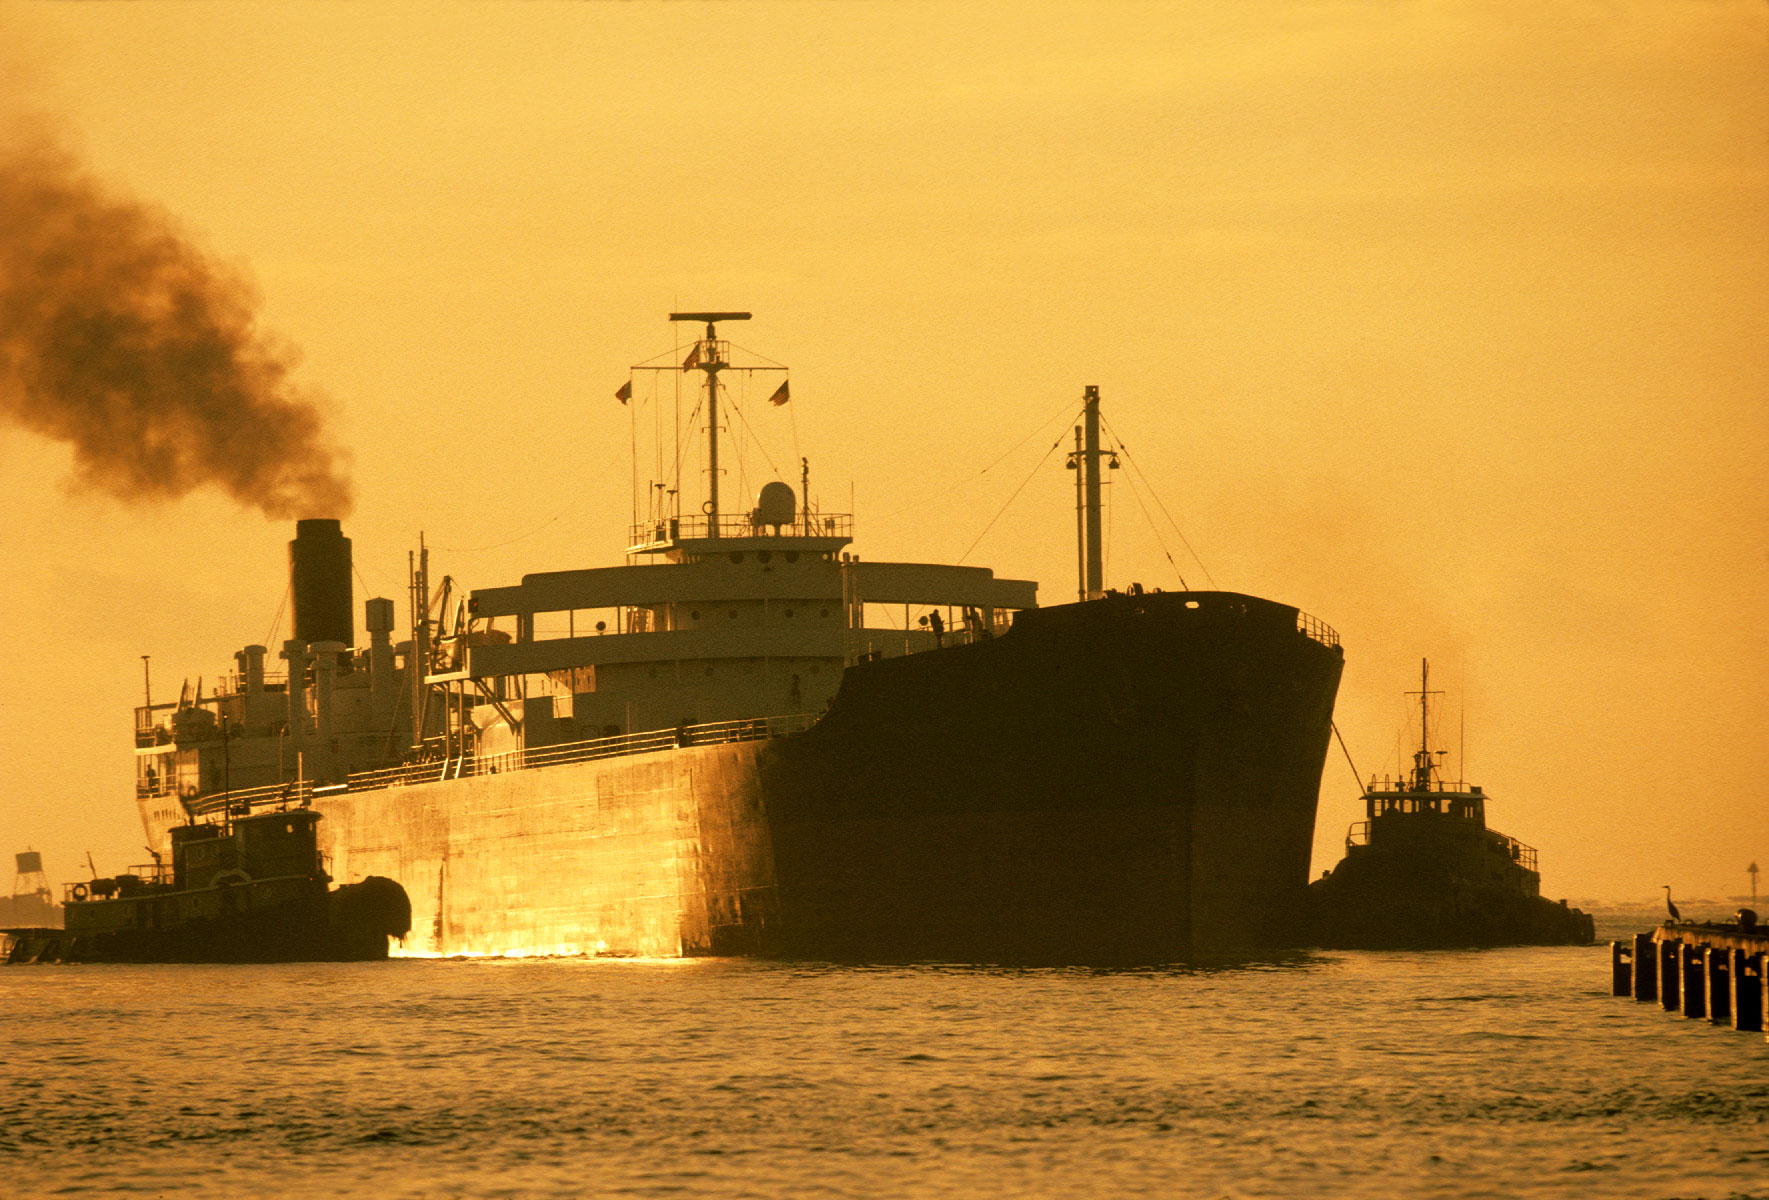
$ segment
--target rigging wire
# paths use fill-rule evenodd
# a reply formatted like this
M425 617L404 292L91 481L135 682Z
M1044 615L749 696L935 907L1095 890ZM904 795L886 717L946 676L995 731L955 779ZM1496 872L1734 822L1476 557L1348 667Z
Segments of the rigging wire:
M785 364L779 362L739 344L729 339L725 339L731 347L760 359L771 367L783 370L788 369ZM749 370L760 369L751 367L741 367L737 369Z
M737 465L736 480L738 497L749 495L749 486L747 480L746 442L744 437L738 436L735 440L735 456ZM738 420L744 433L754 436L742 414L736 396L729 387L721 385L721 390L724 396L727 410L738 412ZM745 372L738 391L742 393L745 404L747 401L747 386L749 375Z
M1069 401L1048 417L1011 448L998 457L980 471L979 475L985 474L1017 451L1045 429L1054 419L1071 411L1075 411L1073 401Z
M1101 421L1132 467L1142 479L1145 487L1157 505L1166 517L1176 534L1202 570L1213 589L1218 587L1207 566L1185 536L1182 530L1174 519L1138 462L1131 454L1123 440L1101 413Z
M582 507L588 496L579 492L551 517L539 524L516 536L496 543L472 547L455 547L432 545L430 549L453 554L465 554L478 553L501 548L523 541L546 529ZM610 458L611 463L618 464L618 453Z
M685 448L679 436L680 423L678 413L678 440L676 456L673 466L673 475L677 489L677 502L679 511L680 494L682 485L681 478ZM703 398L697 396L695 407L691 410L688 420L691 425L696 418L703 404Z
M276 645L274 639L276 631L280 628L283 615L288 603L292 590L292 579L285 586L285 590L274 615L263 644L267 647Z
M581 498L572 501L552 517L524 533L504 541L487 545L467 548L433 545L430 549L453 554L466 554L483 552L508 546L527 539L556 523L579 505Z
M365 594L365 598L374 597L375 592L361 572L359 567L353 561L351 565L356 579L363 587Z
M682 452L681 412L683 372L673 372L675 397L673 435L675 445L673 465L673 483L675 494L672 515L679 516L683 483L681 478ZM673 361L680 363L680 323L671 322L675 343ZM698 410L699 396L696 388L696 413ZM679 306L679 297L675 297L674 303ZM690 423L694 420L691 414ZM679 311L678 307L671 311Z
M879 520L887 520L924 507L943 499L960 489L973 484L1018 451L1029 442L1046 430L1054 419L1076 411L1073 402L1069 401L1034 428L1016 444L974 475L963 479L938 492L880 515Z
M1331 728L1341 748L1348 765L1353 772L1355 782L1361 794L1364 789L1363 778L1352 759L1342 735L1337 727L1336 722L1331 722Z
M787 405L793 448L793 456L803 472L808 473L808 464L800 448L799 434L796 418L796 409L789 399ZM801 512L808 511L809 496L799 496L799 503Z
M733 401L730 406L736 413L745 431L753 441L773 471L777 479L785 479L778 467L771 458L764 443L748 421L741 408Z
M1183 588L1189 591L1190 587L1172 555L1157 524L1154 520L1133 478L1126 475L1126 480L1157 541L1165 557L1175 571ZM1119 450L1123 449L1120 443Z
M629 372L626 401L623 405L628 411L629 425L630 489L629 493L630 513L630 523L635 525L640 521L639 502L637 428L637 411L634 405L631 384L631 372Z
M960 564L973 552L1032 479L1061 444L1063 438L1061 434L1034 466L1032 470L1008 498L966 551L957 559L955 565Z
M1108 473L1101 481L1105 514L1104 552L1102 556L1102 580L1111 576L1111 558L1114 542L1115 520L1115 501L1114 490L1109 483L1110 477Z

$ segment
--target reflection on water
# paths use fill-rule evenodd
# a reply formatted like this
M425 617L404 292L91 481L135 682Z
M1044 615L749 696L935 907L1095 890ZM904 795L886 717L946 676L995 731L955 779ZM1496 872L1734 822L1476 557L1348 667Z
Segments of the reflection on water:
M241 967L19 967L0 971L8 1066L0 1079L0 1147L10 1194L236 1196L919 1195L1494 1196L1769 1197L1769 1046L1607 996L1607 951L1588 948L1397 954L1301 954L1237 966L1043 970L700 961L477 960Z

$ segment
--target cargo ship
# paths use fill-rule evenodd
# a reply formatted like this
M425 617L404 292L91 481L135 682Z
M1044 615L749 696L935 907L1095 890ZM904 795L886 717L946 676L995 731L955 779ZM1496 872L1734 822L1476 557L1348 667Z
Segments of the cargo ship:
M1595 934L1591 915L1541 896L1537 850L1486 825L1487 795L1481 786L1443 778L1438 761L1447 753L1431 745L1429 663L1421 660L1420 741L1410 773L1398 779L1371 779L1364 793L1366 819L1351 825L1343 861L1308 888L1309 943L1329 949L1439 949L1536 944L1590 944Z
M823 960L1167 961L1293 942L1307 881L1314 817L1343 652L1331 628L1283 603L1222 591L1107 592L1100 537L1101 449L1098 389L1085 391L1072 464L1078 470L1078 593L1074 603L1040 607L1036 583L998 577L986 567L870 561L851 551L854 518L809 502L777 477L736 514L720 508L721 410L738 373L785 370L754 364L718 334L748 313L672 313L704 329L680 362L638 364L616 396L631 401L641 372L698 372L696 418L704 418L705 501L683 511L680 467L637 502L624 564L526 575L516 585L432 588L427 549L409 556L410 637L394 643L394 602L365 601L366 646L354 635L351 543L335 519L302 520L290 545L292 633L273 672L265 646L247 645L212 690L155 705L150 694L136 718L137 799L151 843L163 847L180 824L298 803L325 816L318 836L338 880L383 876L410 895L414 930L399 953L469 955L776 955Z

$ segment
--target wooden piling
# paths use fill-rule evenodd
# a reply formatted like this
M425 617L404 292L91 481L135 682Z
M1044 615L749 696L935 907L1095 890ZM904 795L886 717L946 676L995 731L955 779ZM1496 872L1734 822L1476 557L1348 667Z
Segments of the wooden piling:
M1707 1019L1711 1024L1729 1026L1731 1022L1731 990L1730 950L1722 947L1709 946L1702 949Z
M1635 1000L1641 1002L1650 1002L1657 999L1657 969L1658 951L1650 933L1634 934L1632 958L1634 968L1633 993Z
M1679 965L1681 972L1681 1012L1686 1019L1700 1019L1706 1016L1705 948L1686 942L1679 944Z
M1738 1030L1769 1034L1769 926L1759 925L1754 912L1743 909L1732 923L1667 921L1649 933L1636 934L1631 942L1611 942L1612 995L1644 1002L1656 1000L1664 1011Z
M1629 996L1633 991L1632 969L1633 944L1619 941L1612 941L1612 996L1621 997Z
M1731 1023L1734 1030L1757 1032L1763 1029L1765 990L1764 969L1766 957L1762 954L1751 954L1742 949L1733 948L1731 952L1730 972L1732 989Z
M1679 993L1681 976L1680 961L1681 942L1676 939L1665 939L1658 942L1658 961L1660 981L1659 998L1661 1007L1668 1012L1677 1012L1680 1007Z

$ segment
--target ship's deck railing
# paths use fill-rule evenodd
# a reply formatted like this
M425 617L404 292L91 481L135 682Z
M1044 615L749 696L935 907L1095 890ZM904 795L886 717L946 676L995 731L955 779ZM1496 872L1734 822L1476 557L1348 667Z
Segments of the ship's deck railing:
M472 755L463 760L439 760L351 774L347 788L357 791L549 767L670 749L761 740L805 731L818 719L815 714L794 714L691 725L485 755Z
M135 708L135 735L137 748L171 744L175 736L175 714L182 710L200 709L212 715L219 714L221 705L247 695L246 676L235 672L216 677L212 693L189 701L172 701ZM287 691L287 674L266 672L261 678L264 691ZM165 714L163 722L157 714Z
M1534 848L1498 831L1488 830L1487 835L1503 849L1521 866L1527 870L1537 871L1537 852Z
M156 862L149 864L132 865L113 877L62 884L64 906L69 903L116 898L126 899L148 890L170 887L175 873L169 863Z
M925 627L906 630L889 627L869 627L847 631L851 659L855 661L901 657L985 641L1004 635L1012 629L1012 610L998 610L993 625L981 620L973 624L958 623L945 628L938 637Z
M1341 645L1340 637L1334 629L1311 615L1298 610L1297 615L1298 631L1328 647L1337 647Z
M1391 777L1386 775L1379 777L1372 773L1365 791L1372 793L1393 793L1397 795L1422 794L1456 793L1487 798L1479 788L1461 780L1432 779L1429 788L1419 789L1410 777L1402 776Z
M216 814L231 810L237 814L255 809L279 806L292 807L304 807L310 804L314 788L313 780L301 780L244 789L238 789L188 798L184 801L187 811L196 816Z
M818 720L818 714L804 713L689 725L502 753L425 761L376 770L350 773L347 784L316 787L310 779L187 798L184 806L192 816L207 816L231 811L235 816L266 807L309 807L316 793L363 791L540 768L670 749L762 740L805 731Z
M679 541L714 538L736 539L762 537L801 538L852 538L853 518L851 514L799 514L794 522L777 526L754 523L748 513L720 515L715 531L711 518L705 515L687 515L631 525L629 546L634 549L667 546Z

